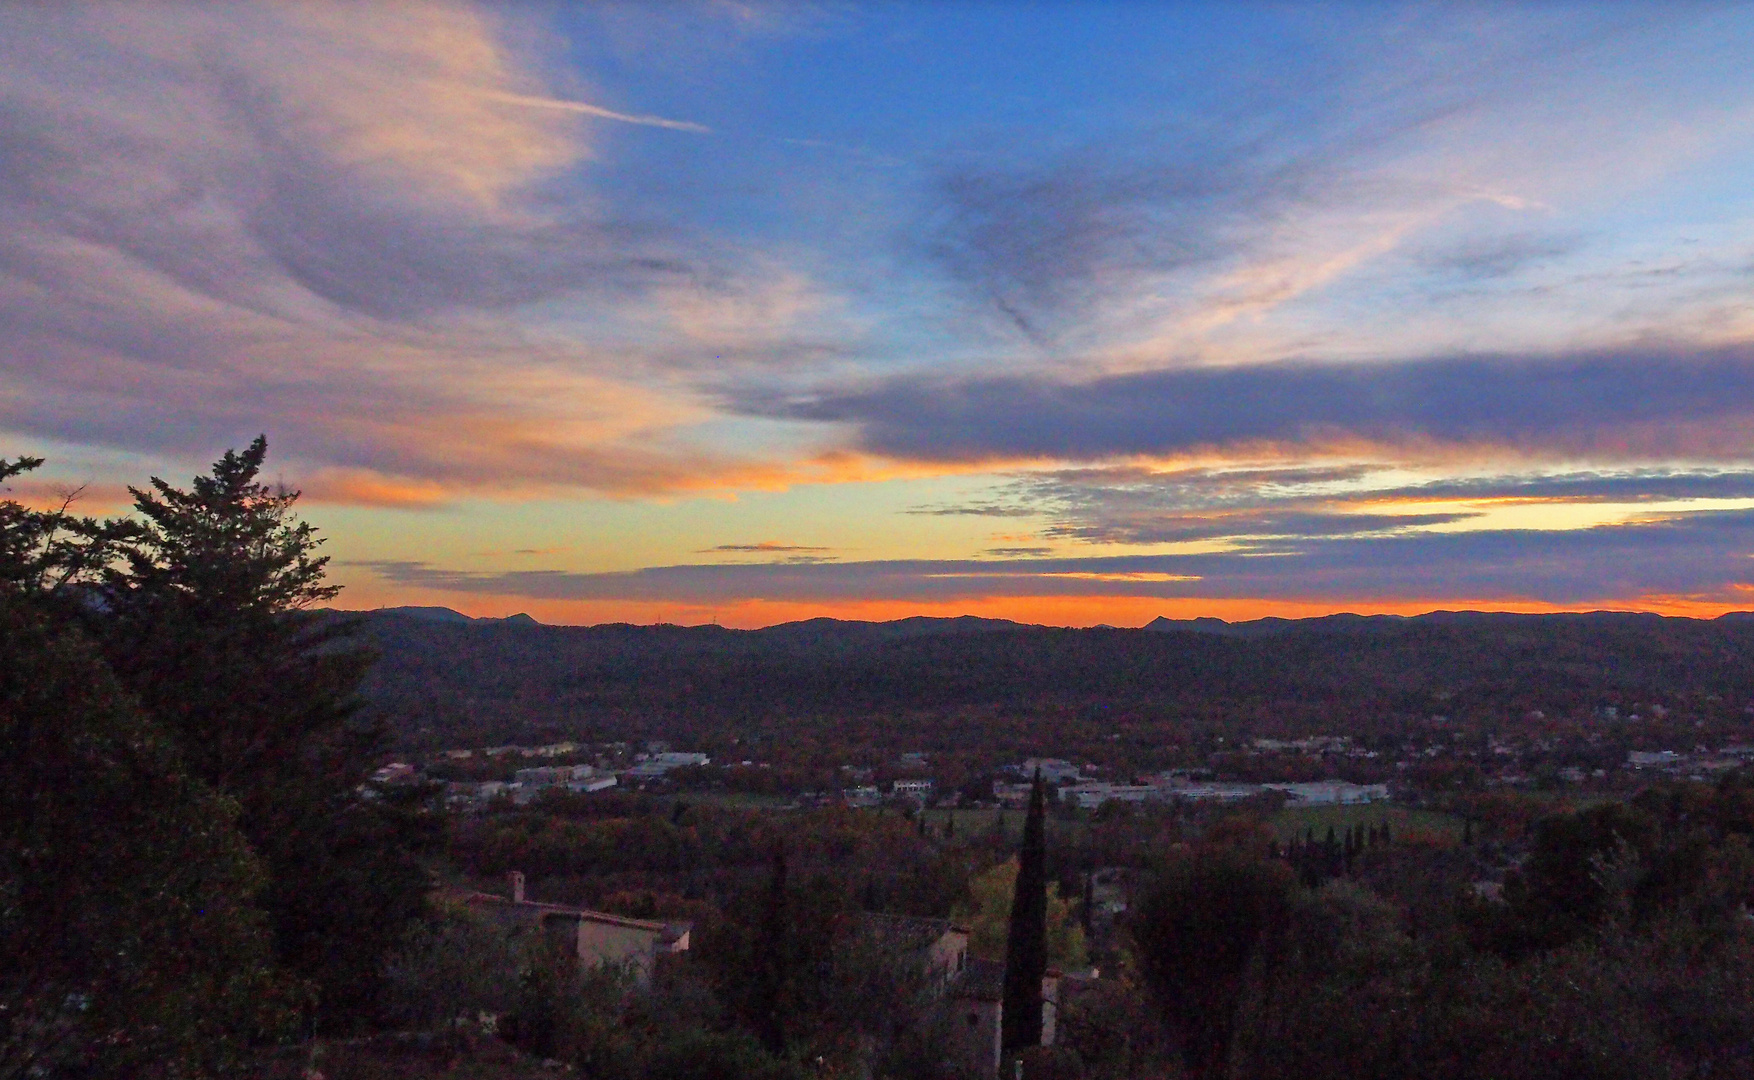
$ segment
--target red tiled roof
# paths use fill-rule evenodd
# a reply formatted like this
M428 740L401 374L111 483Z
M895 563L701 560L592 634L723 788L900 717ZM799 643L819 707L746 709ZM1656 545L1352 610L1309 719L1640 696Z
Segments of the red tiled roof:
M633 929L648 930L659 934L690 928L675 924L638 919L566 905L528 901L515 902L506 896L475 891L464 891L450 894L452 899L468 905L503 906L538 914L580 919L591 922Z

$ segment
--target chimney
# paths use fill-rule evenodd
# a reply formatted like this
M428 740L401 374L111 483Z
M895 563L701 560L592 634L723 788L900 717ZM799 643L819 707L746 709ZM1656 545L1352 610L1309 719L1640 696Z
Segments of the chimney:
M519 871L511 871L508 876L510 887L510 895L513 903L525 903L525 875Z

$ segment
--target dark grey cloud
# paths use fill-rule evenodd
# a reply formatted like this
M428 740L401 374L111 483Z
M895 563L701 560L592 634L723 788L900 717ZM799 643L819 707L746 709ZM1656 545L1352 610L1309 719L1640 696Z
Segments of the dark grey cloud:
M1126 464L1019 474L1010 480L1003 497L1050 522L1038 531L1046 537L1096 543L1152 544L1228 538L1310 538L1356 536L1421 529L1481 517L1484 512L1463 508L1446 512L1394 513L1380 510L1383 503L1406 502L1512 500L1637 503L1699 499L1754 498L1754 471L1629 470L1619 473L1580 471L1549 475L1504 475L1448 478L1416 484L1371 483L1389 470L1382 466L1193 468L1165 472Z
M1017 517L1033 516L1039 511L1030 507L987 502L978 502L966 504L922 506L911 508L905 512L913 515L938 516Z
M765 542L752 544L723 544L704 549L699 553L722 552L774 553L823 552L833 549L826 547L782 544Z
M1356 536L1417 529L1463 521L1482 516L1472 512L1401 514L1376 514L1352 512L1301 512L1289 509L1175 513L1169 512L1121 512L1094 499L1084 515L1052 524L1040 530L1044 536L1095 543L1156 544L1232 538L1310 538Z
M1601 458L1741 459L1754 442L1754 346L1702 347L1659 344L1638 348L1543 357L1451 356L1391 363L1322 363L1291 361L1218 368L1178 368L1068 382L1043 374L955 380L908 378L788 399L747 399L738 406L753 414L851 424L866 450L914 460L976 461L1009 458L1098 459L1123 455L1162 455L1251 446L1312 448L1361 441L1390 447L1450 446L1511 449L1538 456L1595 455Z
M784 544L775 542L764 542L751 544L725 544L701 550L697 553L753 554L775 556L772 561L782 564L811 564L833 562L837 556L821 554L835 550L829 547Z
M1754 498L1754 470L1684 472L1648 469L1617 473L1583 471L1543 476L1499 476L1453 478L1371 492L1372 498L1514 498L1572 500L1600 502L1649 502L1694 499L1731 499Z
M997 547L984 549L982 554L990 556L1006 558L1029 558L1042 557L1052 554L1052 547L1036 546L1020 546L1018 547Z
M1484 531L1261 542L1231 552L1091 558L873 561L809 565L763 564L670 566L615 573L524 572L472 573L412 562L360 563L393 583L426 589L550 600L600 600L680 602L887 600L953 601L992 596L1133 596L1177 598L1444 602L1450 600L1606 605L1662 595L1722 601L1745 595L1754 578L1754 511L1693 513L1647 522L1570 531Z

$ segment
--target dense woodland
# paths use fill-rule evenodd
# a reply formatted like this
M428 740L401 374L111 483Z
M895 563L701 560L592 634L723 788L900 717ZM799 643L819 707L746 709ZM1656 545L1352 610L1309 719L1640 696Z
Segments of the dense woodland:
M153 479L130 517L102 522L0 501L0 506L0 1077L550 1075L542 1060L598 1078L951 1078L941 1003L920 966L847 933L860 912L950 918L971 928L976 952L1025 974L1047 964L1075 974L1051 1048L1006 1027L1028 1077L1754 1077L1754 781L1742 772L1572 802L1507 791L1457 797L1466 826L1442 831L1396 807L1370 807L1339 827L1286 836L1268 804L1078 808L1034 788L1031 810L771 809L661 792L559 793L457 813L434 784L372 785L367 778L398 740L471 741L459 732L658 735L833 758L854 749L997 740L996 756L1077 746L1147 756L1182 741L1418 717L1587 712L1609 702L1664 700L1692 733L1734 729L1749 701L1749 624L1622 617L1350 620L1248 633L817 624L756 633L668 628L569 629L333 614L316 534L293 515L294 495L260 485L261 440L184 489ZM661 964L649 986L499 930L445 899L444 886L494 888L516 869L536 898L694 924L693 947ZM1 481L36 462L0 464Z
M909 750L990 762L1050 753L1137 772L1206 762L1216 750L1254 737L1344 733L1366 744L1391 746L1434 717L1483 737L1538 713L1551 722L1588 721L1624 757L1625 748L1719 745L1747 738L1754 722L1754 619L1735 614L1710 621L1621 613L1531 616L1473 613L1226 624L1157 623L1143 630L1057 629L969 619L869 624L818 620L752 631L666 626L543 627L527 621L470 620L391 611L369 614L363 631L382 656L364 685L374 708L407 751L557 739L666 739L725 758L828 768L847 762L880 762ZM1665 726L1647 715L1640 727L1597 722L1603 705L1630 715L1641 702L1661 702L1676 721Z

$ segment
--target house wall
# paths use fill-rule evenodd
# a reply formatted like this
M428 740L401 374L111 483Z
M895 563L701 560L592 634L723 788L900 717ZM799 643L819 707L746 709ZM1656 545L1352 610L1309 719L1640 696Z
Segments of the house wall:
M1001 1062L1002 1034L1002 1007L999 1002L964 998L951 999L951 1036L957 1059L969 1065L976 1075L986 1080L996 1080Z
M938 972L942 978L946 980L952 979L962 972L968 948L968 934L955 930L944 934L930 946L927 962L929 968Z
M630 964L636 977L642 984L649 980L654 963L657 934L650 930L580 919L577 931L577 948L580 959L589 966L603 963Z

